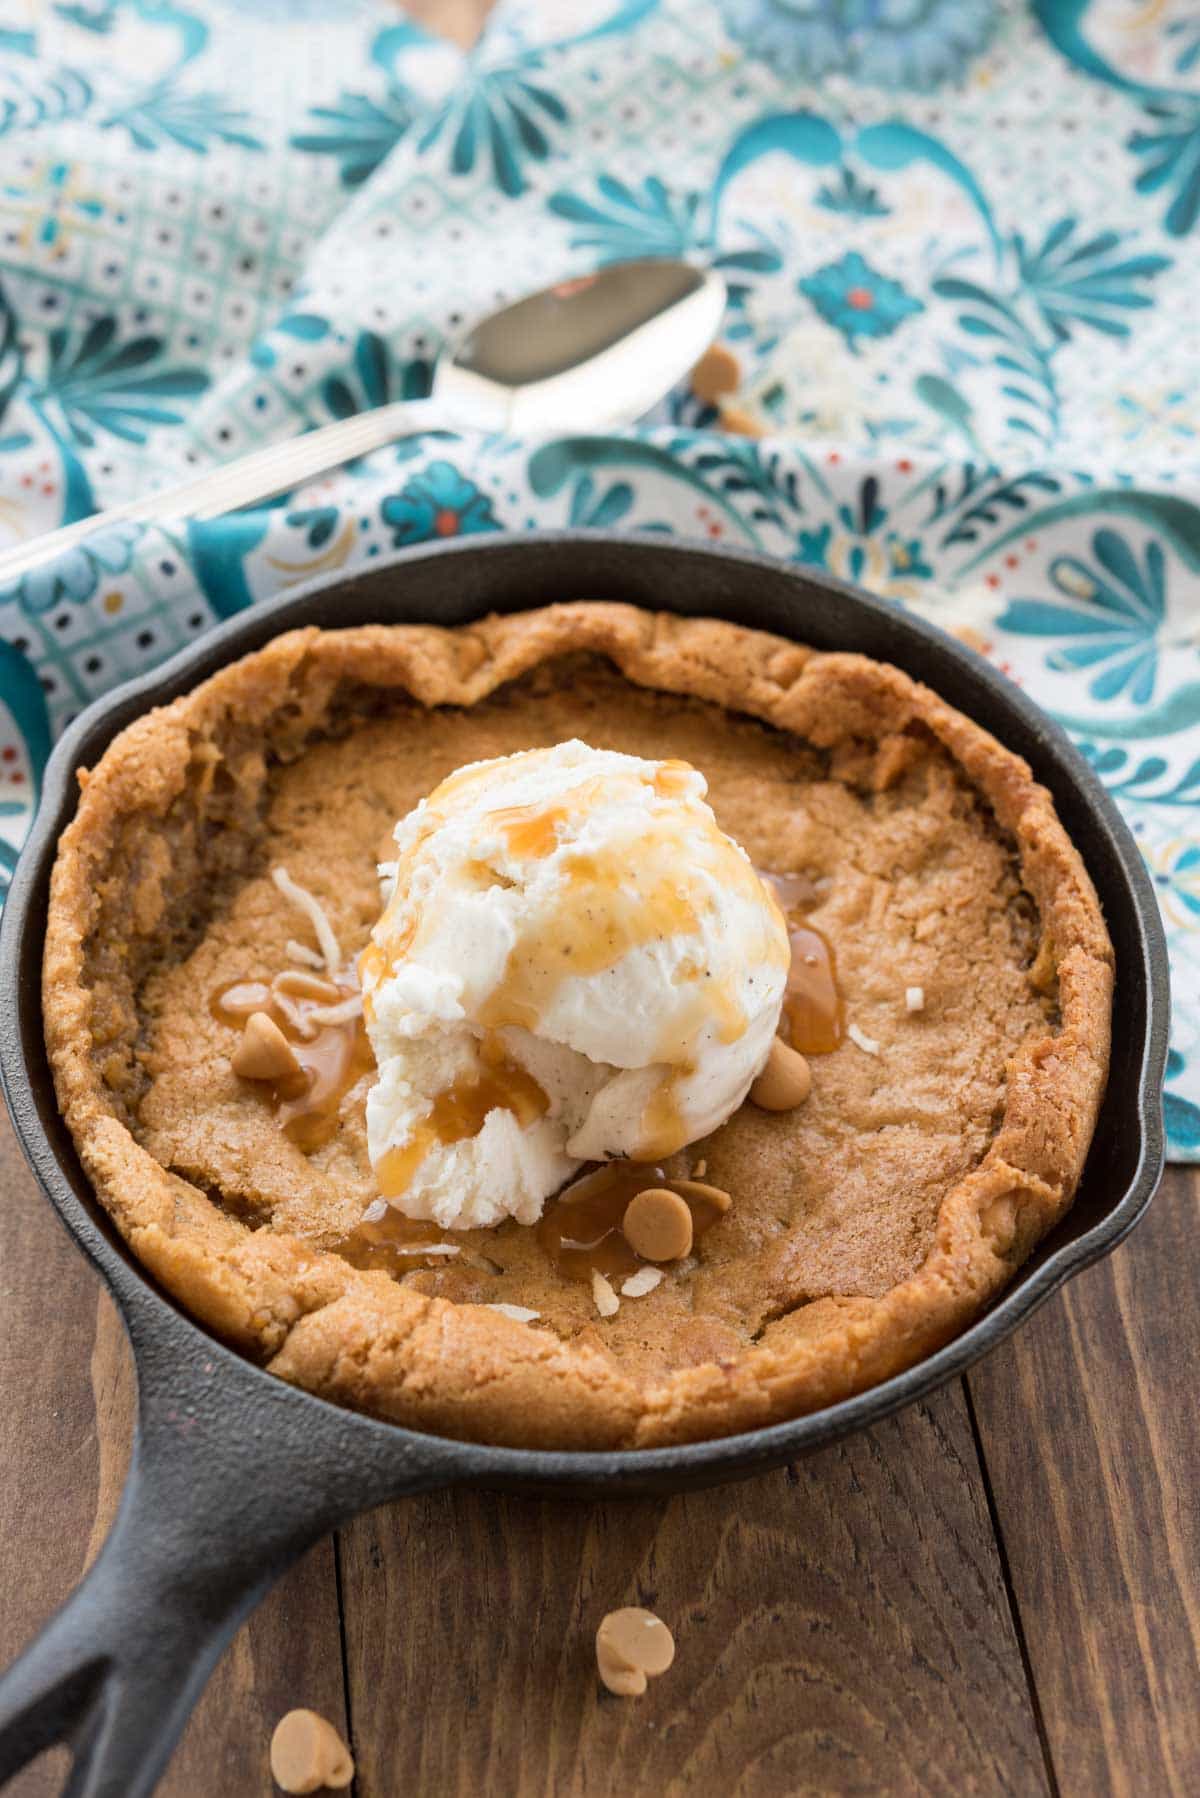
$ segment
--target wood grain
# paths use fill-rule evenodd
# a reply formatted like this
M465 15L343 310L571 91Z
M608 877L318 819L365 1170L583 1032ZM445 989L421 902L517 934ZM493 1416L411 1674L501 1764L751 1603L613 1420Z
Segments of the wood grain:
M449 1493L370 1515L343 1534L342 1551L352 1730L363 1771L358 1795L682 1791L770 1798L789 1792L1036 1792L1046 1790L960 1387L874 1431L765 1481L670 1501L590 1506ZM1200 1765L1198 1516L1200 1325L1194 1300L1198 1178L1175 1170L1142 1229L1108 1262L1079 1279L971 1377L970 1387L1024 1643L1059 1788L1065 1795L1189 1793ZM123 1336L94 1279L52 1218L0 1123L0 1467L0 1531L5 1567L0 1656L6 1662L75 1582L114 1508L127 1447L132 1388ZM326 1542L267 1601L216 1673L161 1789L170 1798L267 1792L266 1745L275 1716L298 1701L343 1718L332 1546ZM630 1600L658 1607L679 1633L678 1665L636 1705L607 1698L595 1684L589 1639L603 1610ZM25 1798L56 1792L62 1770L44 1761L11 1788Z
M0 1524L4 1603L0 1605L0 1667L6 1666L71 1590L103 1541L119 1499L131 1438L135 1391L130 1354L113 1307L27 1172L6 1118L0 1120ZM320 1710L341 1726L344 1721L342 1664L333 1544L326 1540L283 1580L236 1638L205 1692L160 1789L163 1798L231 1798L272 1791L267 1756L270 1732L281 1712L301 1703ZM59 1751L28 1768L7 1790L16 1798L47 1798L60 1789L66 1757Z
M399 1795L687 1793L734 1795L834 1792L1034 1794L1045 1790L1043 1767L960 1388L880 1428L771 1477L707 1494L606 1504L524 1501L477 1493L440 1493L361 1518L343 1534L343 1606L361 1798ZM592 1642L603 1612L628 1603L650 1605L672 1625L679 1646L675 1667L637 1702L612 1699L597 1683Z
M969 1381L1012 1581L1055 1771L1063 1794L1190 1794L1200 1790L1200 1311L1197 1294L1200 1174L1175 1167L1134 1238L1100 1266L1081 1276L971 1376Z

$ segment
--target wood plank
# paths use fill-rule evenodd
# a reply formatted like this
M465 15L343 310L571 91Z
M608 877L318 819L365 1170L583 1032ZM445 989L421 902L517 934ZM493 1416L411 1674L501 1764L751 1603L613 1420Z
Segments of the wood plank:
M6 1118L0 1117L0 1445L0 1532L6 1571L0 1617L0 1667L8 1664L73 1587L102 1541L119 1499L132 1431L134 1388L131 1359L114 1307L60 1226L24 1164ZM289 1574L235 1639L201 1700L159 1791L166 1798L269 1792L268 1743L276 1719L289 1707L306 1704L344 1725L344 1697L333 1544L326 1540ZM25 1771L8 1788L15 1798L46 1798L60 1789L66 1756L56 1751Z
M473 1492L441 1493L373 1513L342 1532L343 1606L361 1798L390 1798L397 1793L597 1796L619 1791L712 1794L743 1798L789 1793L1034 1794L1045 1790L1043 1761L1009 1614L961 1386L894 1420L778 1474L727 1489L663 1500L602 1503L523 1500ZM596 1681L592 1637L605 1611L630 1602L654 1607L676 1631L676 1666L638 1701L612 1699Z
M1172 1167L1145 1222L1110 1259L1076 1279L1011 1341L971 1374L969 1382L1000 1528L1054 1766L1064 1794L1193 1794L1200 1786L1200 1314L1196 1294L1200 1172Z

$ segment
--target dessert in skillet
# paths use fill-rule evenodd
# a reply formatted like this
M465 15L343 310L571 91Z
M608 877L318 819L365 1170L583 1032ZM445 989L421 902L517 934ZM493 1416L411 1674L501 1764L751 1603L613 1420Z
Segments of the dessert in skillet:
M830 1403L911 1364L970 1322L1071 1202L1107 1073L1113 957L1093 888L1043 789L995 739L895 669L852 654L826 655L728 624L583 603L488 620L453 632L409 625L289 633L125 730L88 775L54 870L43 985L47 1038L61 1105L95 1189L140 1258L201 1320L279 1375L322 1395L423 1429L519 1445L583 1448L668 1443L754 1427Z

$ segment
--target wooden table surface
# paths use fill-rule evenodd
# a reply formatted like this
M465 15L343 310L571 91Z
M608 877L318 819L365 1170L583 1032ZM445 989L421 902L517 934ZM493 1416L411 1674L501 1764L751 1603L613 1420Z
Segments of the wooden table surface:
M160 1788L163 1798L250 1798L271 1793L267 1746L277 1716L297 1704L320 1709L348 1735L357 1761L356 1798L606 1798L609 1794L776 1798L784 1794L1193 1794L1200 1791L1200 1216L1200 1176L1176 1168L1132 1241L1076 1281L970 1375L880 1427L766 1478L702 1495L608 1504L517 1500L468 1491L411 1499L368 1515L309 1553L240 1632L211 1681ZM35 1187L5 1121L0 1121L0 1533L3 1549L0 1663L7 1663L82 1575L112 1521L127 1461L135 1391L130 1359L115 1311ZM602 1613L623 1604L651 1605L669 1621L679 1643L675 1667L638 1702L611 1699L596 1682L591 1637ZM463 39L486 10L486 0L427 0L411 9ZM13 1782L12 1794L35 1798L57 1791L67 1757L56 1750Z
M776 1798L784 1794L1180 1794L1200 1791L1200 1309L1196 1302L1199 1177L1176 1168L1135 1236L1105 1263L1080 1276L972 1374L887 1423L775 1474L711 1493L651 1501L532 1501L464 1491L411 1499L367 1515L307 1555L242 1630L211 1681L160 1790L166 1798L268 1798L268 1738L280 1713L298 1704L320 1709L348 1734L358 1765L357 1798L607 1798L608 1794ZM3 1549L0 1662L7 1663L82 1575L113 1517L128 1452L134 1397L132 1365L114 1309L35 1186L5 1120L0 1123L0 1535ZM655 1607L678 1637L676 1666L639 1701L610 1699L597 1685L591 1639L601 1614L625 1603ZM21 1798L57 1792L66 1756L50 1755L13 1782Z

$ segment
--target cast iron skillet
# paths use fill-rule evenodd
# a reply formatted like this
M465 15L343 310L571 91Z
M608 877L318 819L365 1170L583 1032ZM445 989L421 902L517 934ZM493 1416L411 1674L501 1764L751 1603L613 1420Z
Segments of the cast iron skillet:
M758 556L583 531L463 541L407 551L340 581L307 588L235 618L160 669L90 708L69 730L50 761L39 815L17 871L0 930L0 1065L10 1112L26 1154L62 1221L108 1282L128 1328L139 1375L139 1417L132 1462L119 1514L100 1556L77 1591L0 1683L0 1783L51 1742L68 1740L76 1754L67 1791L76 1798L137 1798L151 1791L195 1700L234 1629L284 1568L321 1534L374 1504L435 1486L468 1483L529 1492L648 1493L712 1484L766 1470L885 1416L952 1378L1007 1335L1069 1277L1110 1250L1140 1219L1159 1180L1163 1154L1161 1095L1168 1027L1168 962L1156 903L1138 851L1109 798L1065 737L1020 692L943 634L848 586ZM926 682L1028 759L1053 798L1098 887L1117 954L1113 1071L1087 1168L1072 1210L983 1317L939 1353L872 1390L813 1415L741 1436L674 1448L594 1454L522 1451L447 1440L371 1420L291 1388L232 1352L183 1314L130 1257L89 1188L57 1109L43 1043L39 987L49 874L58 836L75 809L75 767L93 764L124 725L289 627L407 619L449 624L585 596L730 619L826 648L852 648L892 662Z

